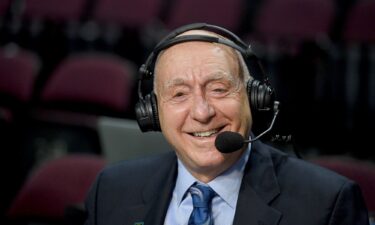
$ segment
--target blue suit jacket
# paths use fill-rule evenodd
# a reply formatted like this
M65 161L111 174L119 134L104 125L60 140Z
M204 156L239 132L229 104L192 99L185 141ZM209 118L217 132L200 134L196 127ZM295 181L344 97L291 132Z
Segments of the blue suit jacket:
M287 155L258 141L253 144L253 148L244 175L240 191L233 225L365 225L369 224L368 215L361 192L357 184L350 180L333 172ZM175 184L177 172L177 159L174 152L164 154L149 158L123 162L107 168L100 173L87 198L86 207L88 214L86 225L162 225L166 214Z

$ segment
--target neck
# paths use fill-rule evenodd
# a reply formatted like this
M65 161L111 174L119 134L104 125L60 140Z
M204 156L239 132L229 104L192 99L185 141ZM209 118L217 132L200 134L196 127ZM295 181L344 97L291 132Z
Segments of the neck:
M245 149L245 148L237 152L229 153L231 156L227 158L220 164L215 166L211 166L203 167L198 166L194 168L191 168L185 165L186 169L199 181L204 183L208 183L213 180L218 176L229 169L230 168L240 159Z

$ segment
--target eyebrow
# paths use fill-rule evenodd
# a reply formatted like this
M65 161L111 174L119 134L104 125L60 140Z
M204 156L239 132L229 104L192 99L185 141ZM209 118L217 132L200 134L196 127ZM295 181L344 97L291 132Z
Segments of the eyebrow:
M176 79L168 80L166 83L165 87L168 88L175 86L177 86L185 84L185 80L181 78L174 78Z
M233 84L235 83L234 81L234 77L225 72L218 72L220 73L216 73L209 75L205 82L207 83L213 81L224 79L227 80ZM165 86L166 88L170 88L176 86L184 85L186 82L187 81L182 78L174 78L176 79L169 80L167 81Z

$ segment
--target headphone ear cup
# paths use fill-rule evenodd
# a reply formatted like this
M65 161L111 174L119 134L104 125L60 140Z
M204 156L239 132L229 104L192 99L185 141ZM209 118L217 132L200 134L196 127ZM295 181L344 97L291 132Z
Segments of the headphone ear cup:
M158 115L157 104L157 100L155 95L153 92L147 95L146 95L144 99L140 99L138 103L135 106L135 112L137 121L140 128L142 132L153 131L160 131L160 124Z
M150 100L152 109L153 121L153 130L156 131L161 131L160 123L159 118L157 103L157 99L155 94L153 92L151 93L150 94Z
M275 95L273 90L270 86L255 79L253 79L248 81L247 86L247 91L249 99L249 101L252 112L264 111L268 111L273 110L273 106L275 99Z

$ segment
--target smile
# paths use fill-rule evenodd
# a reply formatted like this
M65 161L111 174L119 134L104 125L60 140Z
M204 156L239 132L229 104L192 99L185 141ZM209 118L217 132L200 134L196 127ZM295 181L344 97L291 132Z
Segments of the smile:
M211 130L199 132L195 132L191 133L192 136L199 137L210 137L218 133L222 128L223 127Z

